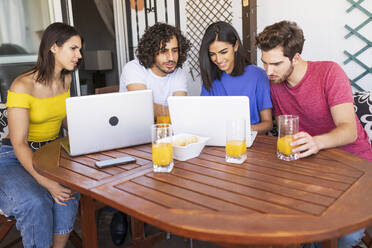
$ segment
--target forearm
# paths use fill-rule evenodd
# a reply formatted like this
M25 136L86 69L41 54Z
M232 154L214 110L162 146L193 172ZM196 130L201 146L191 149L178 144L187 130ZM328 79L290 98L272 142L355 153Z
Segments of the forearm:
M46 187L47 184L50 180L38 173L33 167L33 163L32 158L33 154L31 150L26 143L22 144L19 144L13 145L15 155L21 164L35 179L38 183L44 187Z
M251 129L252 131L256 131L260 134L263 134L271 130L272 128L272 121L266 120L268 121L263 121L257 124L255 124L251 125Z
M357 131L355 126L350 124L350 123L339 124L335 129L334 128L331 132L316 136L313 137L315 142L319 148L319 150L330 148L337 147L349 144L353 142L357 139Z
M267 108L260 111L260 118L262 120L258 123L251 126L251 130L256 131L261 134L263 134L267 132L272 129L272 112L271 108Z

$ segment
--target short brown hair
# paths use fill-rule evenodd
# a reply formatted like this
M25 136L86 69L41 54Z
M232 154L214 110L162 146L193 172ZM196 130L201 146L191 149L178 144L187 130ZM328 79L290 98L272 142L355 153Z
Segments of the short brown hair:
M281 21L266 27L256 38L256 44L260 49L264 51L268 51L278 46L283 46L283 54L291 60L292 60L295 54L297 53L301 54L303 47L305 41L302 29L294 22L285 21Z

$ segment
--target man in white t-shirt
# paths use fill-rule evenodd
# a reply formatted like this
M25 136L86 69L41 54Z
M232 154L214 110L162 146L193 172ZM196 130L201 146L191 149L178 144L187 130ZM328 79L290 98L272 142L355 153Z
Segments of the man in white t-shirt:
M187 53L190 49L190 42L184 37L179 29L170 25L162 23L157 23L146 30L139 42L136 52L137 59L130 61L124 66L122 74L120 78L120 91L128 91L149 89L153 90L154 112L155 117L164 115L164 109L168 114L167 101L168 96L183 96L187 95L187 74L181 68L187 57Z
M182 34L178 28L162 23L157 23L146 30L139 42L136 52L137 59L130 61L124 66L122 74L120 78L120 92L127 91L150 89L153 91L154 109L154 116L169 116L167 104L167 98L172 95L177 96L183 96L187 95L187 74L181 67L187 58L187 54L190 49L190 43ZM127 216L123 213L116 211L113 216L110 226L110 231L113 243L118 246L124 242L128 227Z

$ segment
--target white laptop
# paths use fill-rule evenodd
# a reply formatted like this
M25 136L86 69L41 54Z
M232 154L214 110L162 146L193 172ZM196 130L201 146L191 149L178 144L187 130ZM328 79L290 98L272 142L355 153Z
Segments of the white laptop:
M71 156L84 154L147 143L151 142L151 126L154 122L152 93L151 89L150 90L137 91L114 93L101 94L86 96L72 97L66 99L66 106L68 127L69 139L69 149L67 144L62 144Z
M245 96L172 96L168 98L169 110L172 124L175 134L182 133L188 133L203 136L210 137L210 138L206 145L219 146L225 146L226 142L226 120L245 119L246 121L246 139L247 147L251 146L257 134L255 131L251 131L250 124L250 116L249 99Z

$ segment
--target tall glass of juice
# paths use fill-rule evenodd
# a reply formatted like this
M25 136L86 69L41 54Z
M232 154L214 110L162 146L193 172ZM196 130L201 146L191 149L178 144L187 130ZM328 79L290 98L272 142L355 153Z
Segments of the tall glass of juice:
M159 105L158 110L158 112L156 118L156 123L159 124L171 124L170 116L169 112L168 107L167 105Z
M225 155L226 162L238 164L242 164L247 158L246 153L246 122L243 118L238 120L228 120L226 123L226 157Z
M152 150L153 172L170 172L173 168L173 150L171 140L172 142L173 130L171 124L156 124L152 126Z
M293 136L299 131L299 117L295 115L280 115L278 118L278 126L279 134L278 132L277 151L277 157L280 159L287 161L297 160L299 157L299 153L293 153L292 149L295 148L290 145L290 143L294 140Z

